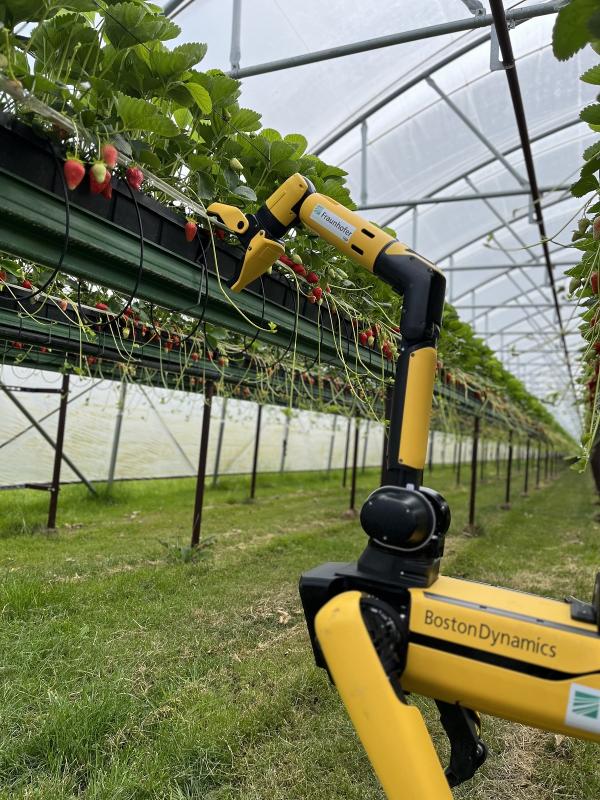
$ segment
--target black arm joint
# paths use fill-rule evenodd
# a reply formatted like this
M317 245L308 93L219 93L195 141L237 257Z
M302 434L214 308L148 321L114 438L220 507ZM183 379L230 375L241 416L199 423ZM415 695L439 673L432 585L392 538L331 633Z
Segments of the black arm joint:
M475 773L485 761L487 756L487 747L480 737L479 720L477 713L459 705L436 700L441 722L451 745L450 765L444 770L449 786L454 787L472 778Z

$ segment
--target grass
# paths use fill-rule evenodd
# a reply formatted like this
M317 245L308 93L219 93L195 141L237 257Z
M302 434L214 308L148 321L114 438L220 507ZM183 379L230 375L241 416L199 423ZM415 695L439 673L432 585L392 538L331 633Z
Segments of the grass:
M202 798L209 800L381 800L382 795L338 699L322 670L314 668L297 593L298 574L325 560L350 560L361 552L365 539L356 520L344 518L348 494L340 489L340 473L260 477L257 501L249 505L247 478L226 478L205 497L204 533L214 540L190 559L187 549L195 486L188 480L118 484L112 497L89 498L82 487L65 487L59 499L59 531L51 535L38 526L46 517L47 495L28 491L2 492L0 526L0 689L0 798L125 800ZM485 530L481 537L464 536L467 486L456 488L449 469L436 468L429 482L445 494L454 512L444 572L559 597L567 593L589 597L600 548L589 481L571 472L524 499L516 491L523 475L516 475L513 510L499 511L503 488L491 469L478 494L478 520ZM600 795L596 746L486 718L485 731L491 754L478 778L454 792L458 798L590 800ZM359 474L358 498L376 486L376 473ZM420 702L437 737L440 732L428 701Z

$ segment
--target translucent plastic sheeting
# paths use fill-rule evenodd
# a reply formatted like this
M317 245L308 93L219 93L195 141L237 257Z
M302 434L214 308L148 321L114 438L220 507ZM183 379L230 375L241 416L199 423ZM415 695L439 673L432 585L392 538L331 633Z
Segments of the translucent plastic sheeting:
M545 270L535 267L509 272L451 273L452 265L506 265L544 263L538 228L530 220L526 194L491 200L419 206L415 224L411 208L369 210L366 215L380 224L392 224L400 238L449 269L449 297L511 369L515 363L495 331L516 328L529 331L538 351L520 355L519 374L533 393L543 398L557 390L560 396L554 414L572 432L578 425L554 308L535 308L553 303ZM366 187L361 186L361 138L358 126L322 152L323 158L346 169L355 201L366 188L368 203L399 202L435 193L444 196L519 189L519 182L426 80L420 82L368 118ZM415 42L243 79L242 103L261 111L264 123L285 133L296 131L306 134L310 148L317 148L348 122L418 74L490 31L485 28ZM278 0L241 0L241 67L469 17L467 6L460 0L360 3ZM568 186L577 174L583 151L594 136L577 118L582 107L595 99L595 88L581 83L577 77L598 58L588 48L567 62L557 62L551 51L551 36L554 14L525 22L510 30L540 187ZM526 173L505 73L491 70L489 40L431 74L436 86L459 108L525 181ZM229 70L233 0L194 0L174 18L183 29L179 41L206 41L209 47L204 66ZM582 205L560 193L546 194L544 216L555 261L577 258L568 248L570 222ZM555 269L565 329L575 328L572 308L564 300L564 265ZM548 377L541 380L535 363L553 333L555 350L548 361ZM504 307L518 293L519 303L530 306L529 315ZM567 338L573 363L576 359L577 339ZM494 313L465 306L497 304ZM507 2L506 9L532 4Z
M195 475L197 471L203 404L203 396L129 384L127 390L115 478L144 478ZM108 473L120 388L119 383L79 378L73 375L70 380L70 399L87 389L86 393L68 404L64 451L89 480L106 480ZM13 485L28 482L47 482L51 479L54 451L34 428L6 446L2 446L8 439L28 427L29 423L4 392L0 392L0 485ZM334 436L332 415L295 410L290 417L284 470L326 470L333 435L332 468L343 467L346 446L347 418L338 417ZM251 472L257 412L256 403L231 399L227 401L219 474ZM283 443L288 417L282 408L267 406L263 409L259 457L259 471L276 471L281 468ZM61 375L23 368L2 367L0 378L6 385L60 388ZM371 421L367 437L365 422L360 427L359 464L380 465L382 449L382 427ZM21 392L15 396L38 420L58 408L59 395ZM222 399L217 397L213 401L207 472L213 474L222 412ZM41 423L52 438L56 436L57 417L56 413ZM77 476L63 463L61 481L77 480ZM352 428L351 451L354 441Z

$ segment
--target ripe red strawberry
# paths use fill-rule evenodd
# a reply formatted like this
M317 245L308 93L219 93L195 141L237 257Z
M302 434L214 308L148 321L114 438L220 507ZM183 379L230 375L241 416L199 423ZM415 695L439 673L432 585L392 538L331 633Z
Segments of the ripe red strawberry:
M118 154L117 150L113 144L107 143L102 146L101 151L102 158L107 167L111 168L111 169L117 166L118 158Z
M94 179L98 184L104 184L105 179L107 170L106 166L103 161L95 161L90 169L90 172Z
M72 191L77 188L82 181L85 175L85 167L79 158L71 157L65 161L63 168L64 177L68 187Z
M7 274L4 270L0 270L0 282L5 282L7 279Z
M325 288L325 290L327 293L331 293L331 289L329 285L327 284Z
M598 286L599 276L598 271L594 271L591 276L591 280L590 280L592 291L594 294L598 294Z
M592 231L593 235L593 239L597 241L600 239L600 214L594 218L593 223Z
M316 284L319 280L319 276L313 271L311 271L307 276L307 281L312 284Z
M48 348L45 346L41 346L40 348L40 352L42 353L46 353L48 352Z
M29 290L31 290L33 287L32 283L27 279L24 279L21 283L22 288Z
M385 342L382 347L382 353L387 360L391 360L393 356L393 352L389 344L390 343Z
M192 219L188 218L184 227L185 237L187 242L192 242L196 236L198 227L196 222Z
M312 304L314 304L318 301L317 300L316 296L312 294L312 291L307 297L308 302Z
M86 360L89 366L93 366L97 361L97 357L90 355L86 357Z
M285 253L279 256L279 261L293 269L295 269L295 262L288 256Z
M194 361L198 361L199 359L199 353L194 351L194 352L191 353L191 359Z
M12 345L15 349L19 349L19 350L23 349L23 345L22 343L18 341L14 341L13 343L12 341Z
M123 316L128 317L130 317L133 312L132 313L132 308L129 306L128 306L124 309L123 314Z
M598 341L594 343L594 349L596 353L600 353L600 341Z
M219 228L215 228L214 230L214 234L216 238L220 240L224 240L226 237L226 231L223 229Z
M164 344L164 350L168 352L172 350L173 346L173 342L171 340L167 340Z
M109 178L108 182L102 190L101 194L105 199L110 200L112 197L112 185L110 181L110 177L108 172L107 175Z
M322 297L323 291L321 287L317 286L315 286L312 290L312 294L316 299L318 302Z
M228 365L229 361L228 357L223 356L219 357L218 362L217 362L220 367L224 367Z
M367 333L363 331L363 332L360 333L359 340L361 345L363 346L367 346L368 341L368 337Z
M144 178L142 170L138 167L134 166L129 166L126 171L126 179L129 186L133 189L139 191L143 182Z
M98 310L104 311L108 311L109 309L108 305L106 303L102 302L97 302L94 307Z
M63 299L59 300L58 304L60 308L65 313L68 307L68 303L66 299Z

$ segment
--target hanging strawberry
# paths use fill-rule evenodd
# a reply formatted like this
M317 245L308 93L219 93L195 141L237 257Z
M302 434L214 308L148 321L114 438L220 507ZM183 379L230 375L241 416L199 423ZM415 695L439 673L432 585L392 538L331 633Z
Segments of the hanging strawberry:
M129 186L134 190L139 191L144 180L144 176L142 171L139 167L135 166L129 166L126 171L126 180Z
M187 220L184 228L185 236L187 242L191 242L196 238L197 232L198 227L196 222L191 218L187 218Z
M101 155L103 160L107 167L112 169L117 166L118 158L118 152L115 146L111 143L107 143L102 146L101 151Z
M82 181L85 175L85 168L83 163L79 158L73 157L68 157L63 166L63 172L67 186L72 191L78 187Z

